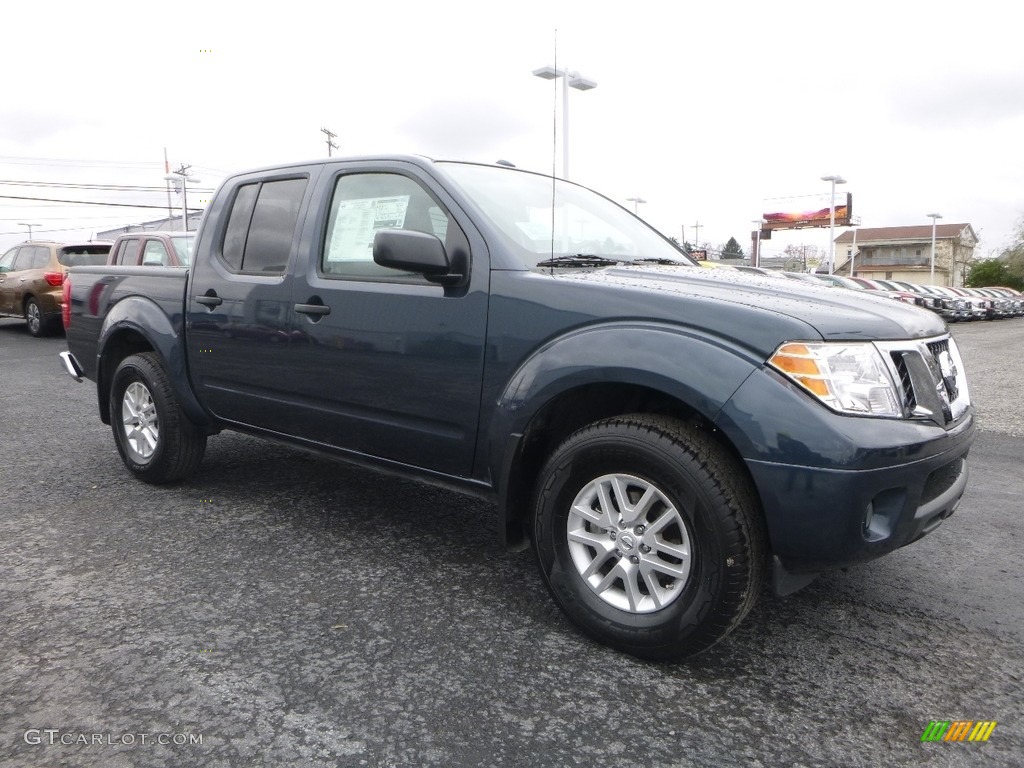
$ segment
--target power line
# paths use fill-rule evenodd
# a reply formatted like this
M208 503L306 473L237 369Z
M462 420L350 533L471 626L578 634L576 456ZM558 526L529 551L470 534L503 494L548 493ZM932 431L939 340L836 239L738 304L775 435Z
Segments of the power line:
M23 186L33 186L59 188L82 189L109 191L141 191L164 192L165 186L120 185L112 184L94 184L63 182L30 181L18 180L0 180L0 185ZM213 193L213 188L197 188L193 191Z
M77 227L51 228L44 228L36 229L37 234L44 233L49 233L75 231L87 231L96 229L95 227L85 226L81 226ZM0 236L21 235L25 235L25 231L16 231L12 232L0 232Z
M163 210L167 206L161 205L135 204L125 203L73 200L52 199L22 196L4 195L0 194L0 198L4 199L21 200L26 200L38 202L67 204L80 205L91 205L132 208L159 209ZM190 209L194 212L202 209Z
M84 167L113 167L136 168L159 168L159 162L147 161L114 161L92 160L81 160L62 158L44 158L9 156L0 156L0 162L16 164L57 165L74 165Z

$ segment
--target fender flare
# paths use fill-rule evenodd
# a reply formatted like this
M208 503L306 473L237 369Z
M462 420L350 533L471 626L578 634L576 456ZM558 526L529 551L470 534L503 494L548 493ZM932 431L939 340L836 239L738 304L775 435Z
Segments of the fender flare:
M689 329L662 323L637 321L626 323L605 324L578 329L551 340L535 350L516 370L499 396L486 434L490 448L489 470L498 497L499 528L513 546L517 543L510 524L518 502L515 475L531 425L547 404L573 390L596 384L617 384L647 388L677 401L714 423L725 404L746 379L764 364L761 354L737 342L709 336Z
M208 428L212 422L210 416L197 401L190 387L184 338L161 307L153 300L136 295L125 298L112 306L104 318L97 342L97 388L101 417L105 423L109 423L110 416L108 404L110 384L117 366L110 363L108 351L127 335L142 338L159 358L171 381L175 396L189 420L197 427Z

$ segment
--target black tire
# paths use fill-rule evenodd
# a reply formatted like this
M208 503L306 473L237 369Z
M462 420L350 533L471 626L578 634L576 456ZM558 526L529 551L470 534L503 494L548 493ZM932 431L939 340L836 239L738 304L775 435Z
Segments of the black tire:
M52 325L47 319L39 303L36 298L29 296L25 302L24 307L24 315L30 335L34 337L42 337L48 335L52 330Z
M742 621L758 597L766 571L766 535L761 508L749 479L738 463L711 435L674 418L637 414L599 421L574 433L555 450L540 474L535 498L533 540L542 577L558 605L589 637L640 658L667 660L699 653L723 638ZM605 521L602 497L611 508ZM636 519L628 520L643 505Z
M148 352L129 356L121 362L113 377L110 395L111 426L118 451L126 467L139 479L152 484L166 483L184 478L195 470L204 455L207 438L188 421L178 405L168 377L156 354Z

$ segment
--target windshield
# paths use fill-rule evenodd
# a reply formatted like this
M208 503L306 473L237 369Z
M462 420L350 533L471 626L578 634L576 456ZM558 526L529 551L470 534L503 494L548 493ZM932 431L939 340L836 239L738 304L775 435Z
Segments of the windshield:
M599 266L624 262L676 263L697 266L682 251L624 208L586 188L561 180L552 181L551 177L512 169L459 163L443 163L446 170L504 236L511 249L527 268L539 266Z
M190 265L192 252L194 243L194 235L182 235L180 236L172 236L171 241L174 247L179 261L181 265L186 266Z

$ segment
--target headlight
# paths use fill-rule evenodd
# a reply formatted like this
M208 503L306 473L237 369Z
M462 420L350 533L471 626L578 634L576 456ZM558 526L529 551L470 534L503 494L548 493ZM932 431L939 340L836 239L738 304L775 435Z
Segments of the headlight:
M843 413L883 417L898 417L903 415L897 391L879 351L870 343L830 343L791 342L782 344L768 361L770 365L832 409Z

